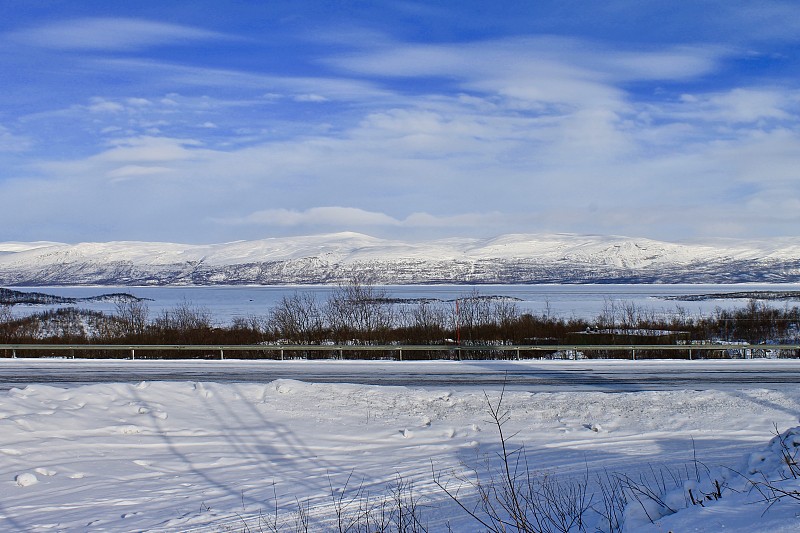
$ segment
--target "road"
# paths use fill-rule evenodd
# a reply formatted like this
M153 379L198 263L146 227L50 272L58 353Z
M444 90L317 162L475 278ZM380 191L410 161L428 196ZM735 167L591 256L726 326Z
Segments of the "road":
M120 382L135 383L143 381L268 382L281 378L321 383L346 383L434 388L473 388L522 390L533 392L574 391L594 391L617 392L657 390L729 390L747 388L785 389L800 386L800 360L674 361L609 361L605 360L561 361L440 361L418 362L374 361L241 361L157 360L0 359L0 391L39 384L63 387L72 387L89 384Z

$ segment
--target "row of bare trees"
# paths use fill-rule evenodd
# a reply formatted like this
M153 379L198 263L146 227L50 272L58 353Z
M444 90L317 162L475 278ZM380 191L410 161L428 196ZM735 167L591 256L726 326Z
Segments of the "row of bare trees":
M50 310L24 317L15 317L10 306L0 307L0 342L70 342L161 344L245 344L268 343L317 344L327 342L359 344L441 344L457 342L469 344L609 344L622 343L673 344L677 341L706 340L741 341L760 343L775 341L796 342L800 337L800 310L796 307L775 308L754 300L743 308L732 310L719 309L707 316L692 316L680 307L669 313L639 307L632 303L609 300L596 320L557 317L547 307L539 314L523 313L514 301L481 296L475 289L453 302L431 300L399 301L391 299L383 288L358 280L339 286L323 301L310 292L299 291L285 297L263 316L241 317L226 325L215 325L210 310L185 302L152 318L146 302L131 300L120 301L112 313L65 308Z

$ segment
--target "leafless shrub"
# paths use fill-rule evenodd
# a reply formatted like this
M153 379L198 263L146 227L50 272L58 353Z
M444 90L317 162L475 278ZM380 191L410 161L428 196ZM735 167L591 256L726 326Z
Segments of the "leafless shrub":
M756 479L748 478L748 481L752 488L759 492L764 501L767 505L762 513L762 515L767 513L773 505L783 500L789 499L800 502L800 490L789 488L785 488L781 486L784 480L776 480L767 478L765 475L761 474L761 479Z
M324 325L322 311L318 302L312 293L301 293L295 292L291 297L284 296L281 301L271 310L269 318L272 327L279 338L307 344L319 337Z
M0 304L0 324L5 324L11 322L13 317L12 312L12 306L7 304Z
M376 496L371 495L362 483L351 489L352 473L341 487L335 488L330 482L330 497L334 513L333 529L339 533L425 533L429 530L423 521L423 508L420 495L415 491L413 482L406 480L398 474L390 485L386 486L386 491Z
M144 335L148 325L149 309L146 303L141 300L124 300L116 302L114 316L117 325L116 332L117 336L124 337L129 336L138 337Z
M624 513L629 501L621 480L617 475L605 471L601 474L598 474L596 483L599 490L599 495L597 503L592 507L600 518L600 526L605 533L619 533L623 531L624 523Z
M196 306L188 301L183 301L174 307L163 311L160 317L155 320L155 325L160 328L165 329L181 331L188 331L202 329L211 327L212 323L210 310L204 307Z
M563 480L552 474L535 472L528 463L524 447L510 448L510 438L502 428L509 419L509 413L502 408L503 392L494 404L486 397L488 408L492 421L498 433L500 449L498 453L499 468L493 467L491 461L487 460L483 478L481 472L475 470L473 478L457 477L445 481L440 473L433 472L435 484L469 516L491 533L505 533L511 531L530 533L545 533L579 531L587 531L584 517L592 505L592 496L587 493L588 473L579 480ZM468 493L477 493L477 504L470 504L467 496L461 496L464 488L470 489Z
M324 309L324 313L327 318L328 325L339 340L346 340L351 337L359 337L366 342L380 341L385 340L394 324L394 307L390 302L386 291L370 284L361 278L355 277L348 283L339 285L331 294Z
M242 514L238 516L237 527L229 530L241 533L282 533L290 531L297 533L307 533L311 531L334 531L338 533L427 533L428 528L424 521L424 504L413 483L398 475L383 489L373 496L362 482L355 486L352 472L341 484L336 484L329 475L329 509L331 513L313 518L310 502L297 500L294 511L280 509L273 483L273 500L267 513L260 509L257 516L245 516L244 496L242 500Z
M624 474L615 474L621 485L625 498L631 502L635 501L651 523L667 515L672 514L683 508L693 505L705 506L709 502L723 498L723 491L729 488L727 483L712 475L711 471L694 456L693 463L688 463L682 468L655 467L651 466L636 479Z
M401 307L397 317L400 327L405 328L408 335L418 342L429 342L440 341L443 337L451 311L439 302L432 302L426 300Z
M800 502L800 490L796 489L796 480L800 478L800 466L797 461L800 450L800 428L792 428L782 433L778 430L776 425L774 429L775 435L770 443L770 448L778 453L781 466L768 477L763 471L751 471L751 475L757 473L758 477L745 476L737 471L736 473L745 479L751 488L759 493L767 505L763 512L766 513L774 504L787 499Z
M783 477L788 478L789 475L794 479L800 478L800 465L798 465L798 453L800 453L800 431L796 431L790 430L780 434L776 424L774 427L775 439L779 445L782 462L786 467L783 471L788 472L788 476L782 472Z

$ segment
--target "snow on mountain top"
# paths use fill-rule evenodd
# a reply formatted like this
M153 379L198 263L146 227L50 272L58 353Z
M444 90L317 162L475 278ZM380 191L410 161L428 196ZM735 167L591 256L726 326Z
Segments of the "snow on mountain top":
M785 237L781 238L761 239L755 240L751 239L745 240L741 239L722 239L711 241L708 246L729 250L732 256L739 255L749 257L756 255L767 258L780 259L795 259L800 258L800 238L794 237Z
M359 250L381 247L386 241L366 235L353 232L338 233L309 236L272 238L250 241L241 241L234 243L211 245L207 247L206 262L210 264L228 264L265 261L298 259L306 257L323 256L329 256L340 258Z
M7 255L0 259L0 264L6 263L21 264L37 264L41 265L85 261L129 261L145 264L171 264L197 260L203 256L202 247L197 246L166 243L150 243L130 241L113 241L104 243L91 243L65 244L55 243L46 246L22 248L19 252Z
M44 243L0 243L0 271L10 283L90 284L95 283L216 284L235 283L329 283L344 276L351 267L384 282L416 283L421 282L470 282L515 283L519 280L541 279L563 282L594 282L618 279L622 276L667 282L694 280L724 282L766 279L775 282L796 280L800 274L800 238L763 241L728 241L705 245L669 243L650 239L613 236L563 234L510 234L487 239L453 238L416 243L376 238L359 233L346 232L300 237L281 237L203 245L125 241L74 244Z
M44 241L32 242L19 242L12 241L8 242L0 242L0 253L14 253L37 249L54 246L65 246L61 243L49 242Z
M374 261L397 259L441 260L464 259L519 259L532 258L586 262L602 258L602 263L622 267L635 267L666 260L678 263L724 257L739 259L770 257L800 257L800 239L785 239L770 241L718 241L717 245L699 245L662 242L649 239L567 234L510 234L488 239L447 239L418 243L381 239L353 232L294 237L285 237L207 245L128 241L69 244L40 242L36 243L9 242L0 244L0 251L17 259L40 262L103 261L128 261L145 264L170 264L202 261L208 264L219 265L317 257L337 262Z

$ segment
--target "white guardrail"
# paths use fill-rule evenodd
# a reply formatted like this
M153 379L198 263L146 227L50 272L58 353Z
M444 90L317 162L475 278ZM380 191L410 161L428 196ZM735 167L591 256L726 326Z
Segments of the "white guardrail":
M144 358L214 358L225 359L226 355L235 357L236 352L258 353L263 359L308 358L371 359L391 357L403 361L404 353L407 359L418 359L425 351L430 359L435 352L443 358L456 359L516 359L549 357L567 359L589 358L592 351L601 356L624 353L632 360L637 360L637 353L650 359L653 355L674 357L683 355L690 360L697 357L734 358L771 357L800 358L800 344L707 344L657 345L615 344L611 345L500 345L487 344L477 345L388 345L314 344L203 345L91 344L0 344L0 357L76 357L76 352L85 352L85 357L119 355L123 358L136 359L138 351L140 359L144 351Z

